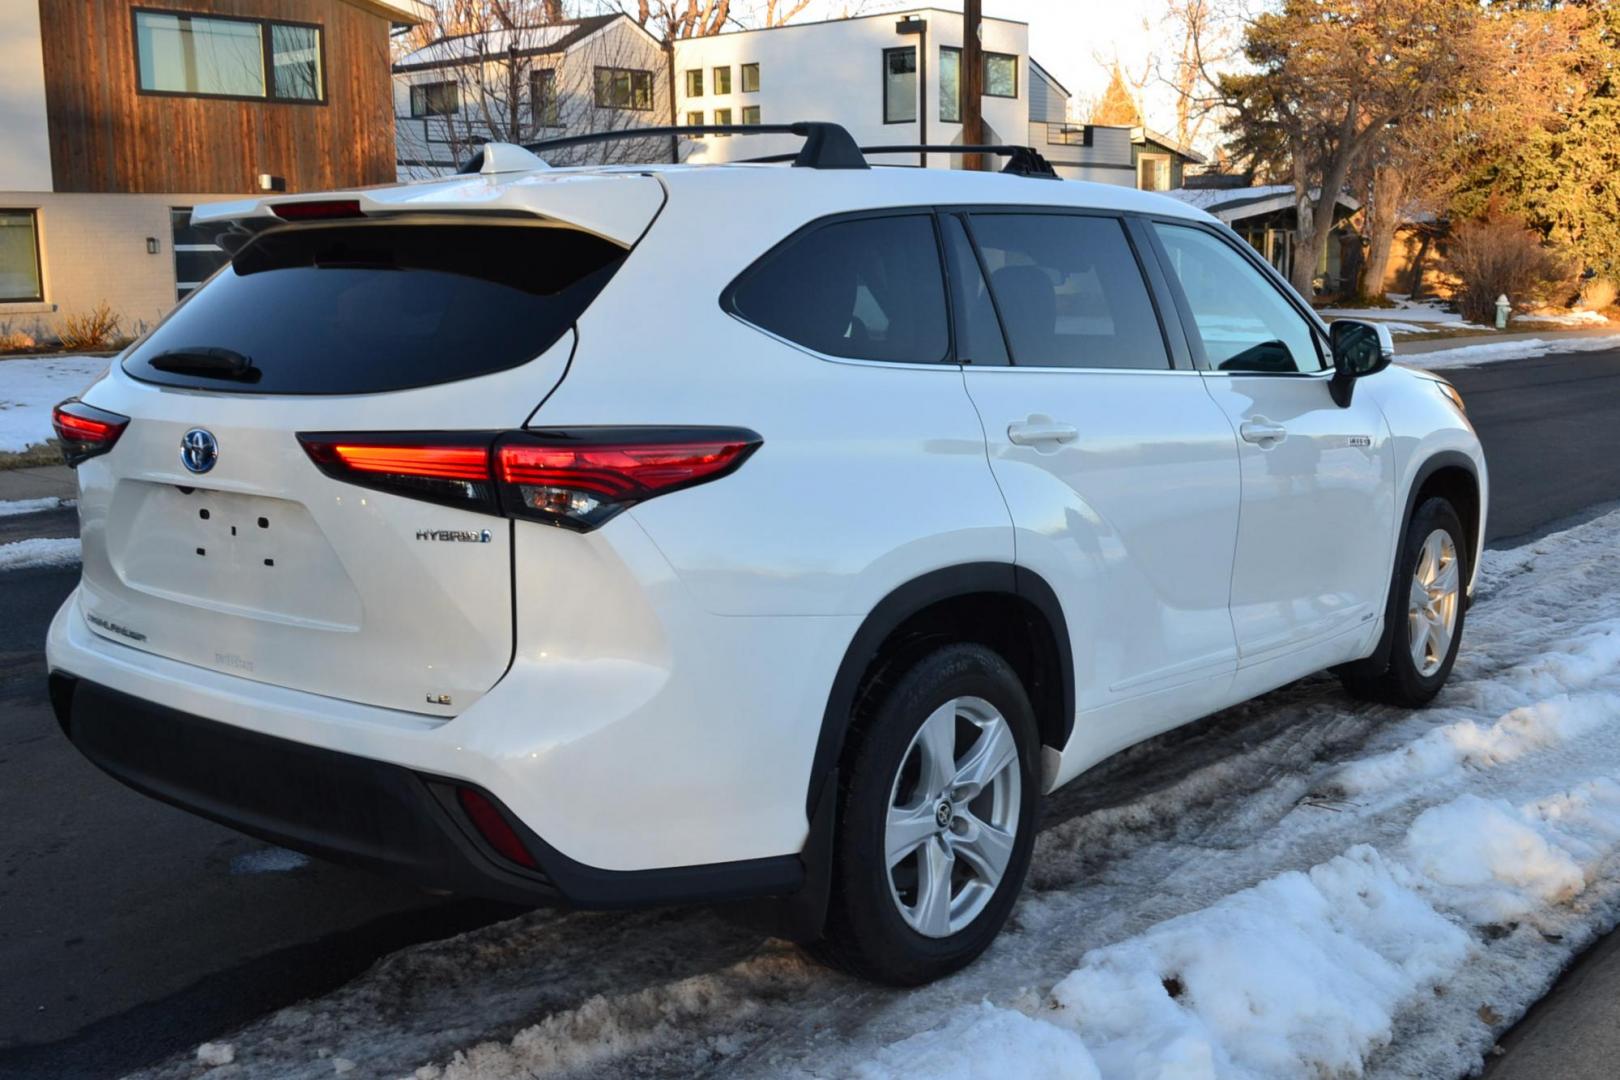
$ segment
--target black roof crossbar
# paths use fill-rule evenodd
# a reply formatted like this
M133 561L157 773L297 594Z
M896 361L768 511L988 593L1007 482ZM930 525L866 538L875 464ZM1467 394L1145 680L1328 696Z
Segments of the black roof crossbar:
M863 155L940 153L957 155L978 153L1004 156L1010 159L1000 172L1005 174L1047 179L1061 179L1047 159L1032 147L1005 145L974 145L914 144L900 145L866 146L858 148ZM792 155L772 155L750 159L748 163L778 163L791 160Z
M839 124L821 121L803 121L788 124L690 125L631 128L564 136L523 144L524 149L542 156L545 150L641 138L716 135L797 135L806 140L797 154L783 155L774 160L791 161L794 166L819 169L868 169L869 165L847 130ZM482 169L483 154L480 150L461 167L460 173L476 173Z

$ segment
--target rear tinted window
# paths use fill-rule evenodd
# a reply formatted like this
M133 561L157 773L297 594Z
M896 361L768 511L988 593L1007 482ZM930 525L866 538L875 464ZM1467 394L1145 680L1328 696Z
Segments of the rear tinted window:
M1156 313L1121 222L1113 218L1050 214L984 214L972 216L971 226L989 274L989 284L1001 316L1016 365L1081 368L1165 369L1169 362Z
M819 353L846 358L901 362L936 362L945 359L949 341L943 276L931 217L925 214L850 220L823 225L786 242L744 273L729 291L730 308L751 323Z
M124 360L125 370L136 378L168 385L267 394L346 394L399 390L471 377L517 366L542 354L571 326L623 261L625 249L577 230L526 226L369 224L282 229L256 238Z

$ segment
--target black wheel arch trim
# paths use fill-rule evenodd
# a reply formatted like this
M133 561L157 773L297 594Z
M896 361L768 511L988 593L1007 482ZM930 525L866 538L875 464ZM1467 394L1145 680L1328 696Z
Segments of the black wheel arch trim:
M1062 700L1061 740L1065 745L1073 729L1076 709L1075 671L1067 621L1055 591L1038 573L1010 563L977 562L950 566L926 573L894 589L873 607L848 645L829 692L811 767L806 796L806 814L813 818L824 805L822 797L828 781L837 771L861 681L885 640L913 615L941 601L982 594L1014 596L1031 603L1047 621L1056 645Z

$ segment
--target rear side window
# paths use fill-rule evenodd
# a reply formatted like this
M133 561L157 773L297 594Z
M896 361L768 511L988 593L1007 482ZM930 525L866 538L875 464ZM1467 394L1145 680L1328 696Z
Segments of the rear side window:
M949 345L944 282L932 219L927 214L845 220L820 226L792 238L762 258L731 285L726 300L731 311L752 324L819 353L845 358L898 362L937 362L946 358Z
M608 241L572 229L507 225L349 224L278 229L255 238L123 361L126 372L144 381L216 391L273 394L351 394L401 390L458 380L515 367L539 356L565 333L614 273L628 252Z
M989 283L1003 322L1015 365L1049 367L1155 369L1170 367L1157 316L1122 223L1113 218L1057 214L991 214L973 215L971 226L989 275Z

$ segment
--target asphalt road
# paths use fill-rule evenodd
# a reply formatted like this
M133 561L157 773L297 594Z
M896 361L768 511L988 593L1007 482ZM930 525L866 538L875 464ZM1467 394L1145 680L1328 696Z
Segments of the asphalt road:
M502 905L427 896L409 887L318 861L268 872L245 872L240 860L269 850L261 843L130 792L85 763L61 736L44 700L41 644L48 621L77 578L76 571L16 571L0 576L0 974L0 1078L111 1076L194 1045L272 1009L340 985L384 954L412 942L443 937L514 913ZM1447 373L1463 392L1489 457L1493 490L1489 536L1495 542L1521 537L1620 497L1620 357L1620 351L1559 356ZM0 543L27 524L12 521Z

